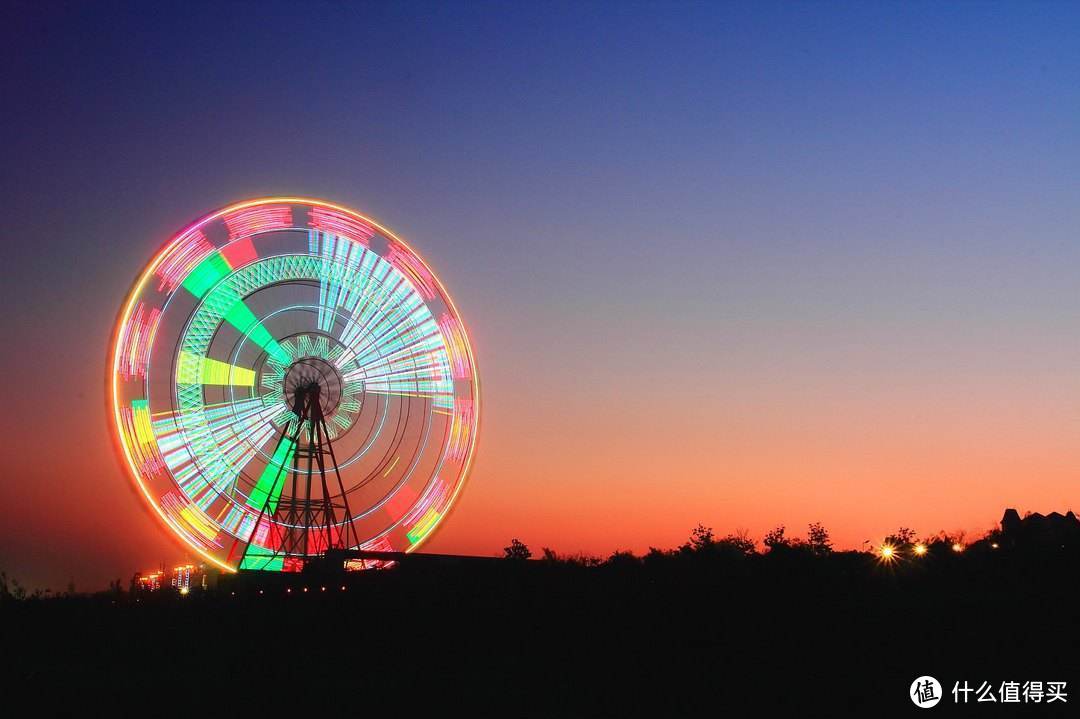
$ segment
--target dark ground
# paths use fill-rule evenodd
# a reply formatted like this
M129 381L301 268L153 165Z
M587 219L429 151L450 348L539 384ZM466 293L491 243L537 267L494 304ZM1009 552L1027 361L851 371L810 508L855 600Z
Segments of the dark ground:
M652 562L626 562L594 567L536 561L441 568L413 567L351 574L347 591L296 575L285 578L294 592L234 585L206 595L78 598L0 603L4 697L8 706L21 694L46 714L173 713L278 715L305 701L314 715L344 708L343 716L362 716L381 706L399 715L534 716L921 716L906 694L914 678L927 673L941 680L946 696L929 716L964 714L952 701L953 682L1050 681L1068 681L1069 703L1027 705L969 704L971 716L1075 716L1080 702L1080 673L1077 560L1072 554L974 550L956 555L944 550L886 567L867 554L716 556L683 555Z

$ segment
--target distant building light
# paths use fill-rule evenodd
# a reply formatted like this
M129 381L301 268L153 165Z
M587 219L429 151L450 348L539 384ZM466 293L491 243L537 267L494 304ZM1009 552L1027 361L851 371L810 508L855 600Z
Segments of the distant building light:
M147 591L156 591L161 588L163 576L161 572L156 572L143 575L141 574L137 576L137 580L139 589Z
M897 556L897 550L893 545L887 544L883 544L879 550L879 555L882 561L887 562L891 562L895 560Z
M952 550L955 552L959 553L963 551L964 551L964 547L965 546L958 542L952 545Z
M999 544L995 542L994 542L990 545L992 549L997 549L999 548Z
M925 555L928 551L926 545L922 543L919 543L914 546L914 551L916 555L921 556Z
M190 590L190 588L186 586L182 586L179 590L180 595L184 595L185 596L189 594Z

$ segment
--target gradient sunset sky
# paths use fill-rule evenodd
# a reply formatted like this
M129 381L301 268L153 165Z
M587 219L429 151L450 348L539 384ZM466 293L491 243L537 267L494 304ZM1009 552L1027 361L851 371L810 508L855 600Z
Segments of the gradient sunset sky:
M470 327L483 383L484 414L475 470L459 504L424 551L494 555L515 536L532 546L593 553L675 546L701 521L722 533L744 528L757 538L778 523L801 535L809 521L823 522L840 547L856 548L905 524L921 532L988 529L1008 506L1043 512L1080 507L1080 5L1060 3L251 3L84 5L15 2L2 16L5 239L0 248L4 444L0 496L0 568L34 586L95 586L185 556L138 499L112 453L104 395L107 347L117 312L134 278L163 242L205 212L240 199L278 193L320 197L366 212L408 240L438 271Z

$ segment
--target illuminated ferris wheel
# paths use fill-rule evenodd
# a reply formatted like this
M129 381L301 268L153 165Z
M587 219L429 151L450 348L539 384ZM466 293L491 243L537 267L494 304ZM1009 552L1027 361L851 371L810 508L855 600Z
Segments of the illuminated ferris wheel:
M141 274L123 306L112 344L108 398L122 457L141 494L170 530L207 560L225 569L299 570L306 560L332 550L413 551L434 531L463 487L477 442L478 378L468 335L453 302L427 264L398 237L353 210L317 200L283 197L240 202L203 218L166 243Z

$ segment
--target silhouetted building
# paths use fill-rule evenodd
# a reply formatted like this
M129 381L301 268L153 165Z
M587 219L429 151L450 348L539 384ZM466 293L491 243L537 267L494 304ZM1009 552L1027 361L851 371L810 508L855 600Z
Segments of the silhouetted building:
M1001 521L1002 539L1008 546L1022 548L1035 546L1074 549L1080 546L1080 521L1071 510L1063 515L1057 512L1052 512L1046 515L1031 513L1021 518L1017 510L1011 508L1006 510Z
M1013 535L1021 529L1022 525L1022 520L1017 510L1013 508L1008 508L1005 512L1001 522L1001 526L1003 535Z

